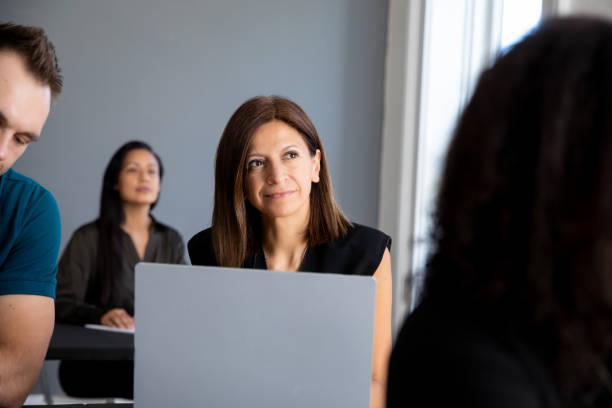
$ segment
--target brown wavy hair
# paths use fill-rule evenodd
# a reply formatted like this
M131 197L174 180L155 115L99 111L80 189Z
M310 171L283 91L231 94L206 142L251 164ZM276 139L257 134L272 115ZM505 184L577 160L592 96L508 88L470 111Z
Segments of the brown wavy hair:
M575 17L548 21L504 54L482 75L472 98L459 120L447 157L434 215L433 250L428 262L423 299L435 297L453 307L467 304L472 312L513 328L531 343L547 363L559 387L565 392L611 384L605 362L612 356L612 24L603 20Z
M50 86L52 98L55 99L61 92L63 84L63 80L56 56L54 45L47 37L42 29L37 27L26 26L9 23L0 23L0 50L9 50L15 52L24 58L27 68L32 75L43 84Z
M272 121L281 121L298 131L309 149L311 156L315 155L317 149L321 152L319 182L313 183L310 195L310 219L307 234L308 245L314 245L337 239L344 235L351 224L341 211L334 198L331 180L322 144L317 131L307 114L295 103L288 99L278 96L258 96L244 102L234 113L225 127L218 146L216 157L214 207L212 221L212 238L214 253L220 266L237 267L242 265L246 257L257 252L261 245L261 221L259 212L245 199L245 173L247 169L247 153L254 133L262 125Z

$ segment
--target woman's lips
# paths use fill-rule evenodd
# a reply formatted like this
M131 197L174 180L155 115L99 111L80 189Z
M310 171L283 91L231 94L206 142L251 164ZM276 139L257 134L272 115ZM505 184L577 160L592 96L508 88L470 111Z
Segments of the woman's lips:
M280 192L268 193L264 195L267 198L276 199L280 198L284 198L294 193L296 191L294 190L290 191L284 191Z
M147 187L138 187L136 190L137 192L142 193L146 193L151 191L151 188Z

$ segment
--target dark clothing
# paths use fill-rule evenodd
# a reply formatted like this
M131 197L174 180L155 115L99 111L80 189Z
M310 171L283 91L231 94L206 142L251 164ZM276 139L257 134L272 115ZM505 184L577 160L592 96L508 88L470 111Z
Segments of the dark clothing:
M561 408L560 397L552 381L550 373L533 350L501 322L491 324L478 321L472 313L453 306L441 305L429 299L419 306L406 320L397 338L390 358L387 399L387 408L408 407L418 407L523 408Z
M56 309L56 321L75 324L100 323L100 319L105 312L115 307L125 309L130 315L134 315L134 302L135 266L139 261L179 264L184 264L184 245L180 234L175 230L153 219L150 230L149 240L145 249L144 259L140 259L134 244L129 235L122 231L122 248L123 252L120 287L119 302L111 307L103 307L99 299L100 287L97 270L98 228L95 222L84 225L75 231L62 256L59 263ZM98 398L109 397L133 398L133 361L61 361L59 372L60 384L67 394L76 397Z
M100 319L104 313L114 307L125 309L130 315L134 315L134 268L139 261L178 264L184 264L184 245L180 234L172 228L153 220L151 226L149 240L145 250L144 259L141 260L133 243L128 234L122 231L122 241L123 256L118 297L119 302L111 307L103 307L99 301L100 287L97 270L98 230L96 222L89 223L75 231L62 256L59 263L56 308L56 321L73 324L100 323Z
M0 295L21 294L45 296L55 298L57 263L60 240L60 215L55 199L50 192L33 180L9 168L5 173L0 175Z
M357 224L352 225L345 236L337 240L307 248L299 271L372 276L380 264L385 249L391 247L391 238L382 232L375 229ZM198 232L188 243L188 251L193 265L218 266L212 244L211 228ZM265 258L261 248L257 253L248 257L243 264L242 268L267 269Z
M60 363L58 375L60 382L64 392L70 396L80 398L120 398L133 399L134 364L133 361L79 361L67 360Z

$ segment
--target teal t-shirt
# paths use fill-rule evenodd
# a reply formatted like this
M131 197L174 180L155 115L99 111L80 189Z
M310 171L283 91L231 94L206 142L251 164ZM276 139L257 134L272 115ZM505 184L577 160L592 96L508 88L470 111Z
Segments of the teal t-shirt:
M51 193L33 180L10 169L0 177L0 295L15 294L28 294L39 295L55 298L57 267L57 260L61 236L60 216L57 204Z

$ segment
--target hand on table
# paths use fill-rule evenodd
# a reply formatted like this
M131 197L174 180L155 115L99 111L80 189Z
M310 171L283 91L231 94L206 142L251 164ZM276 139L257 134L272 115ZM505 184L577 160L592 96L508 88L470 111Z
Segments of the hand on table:
M127 313L124 309L120 308L116 308L110 310L103 315L100 320L100 324L112 327L126 329L134 329L134 318Z

